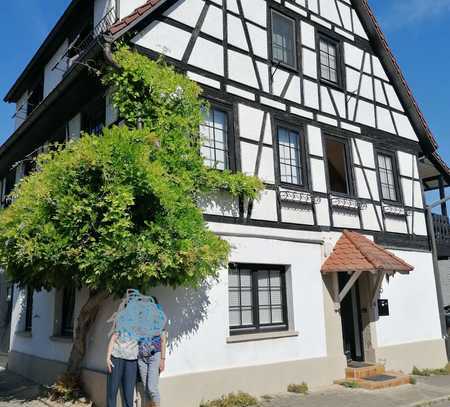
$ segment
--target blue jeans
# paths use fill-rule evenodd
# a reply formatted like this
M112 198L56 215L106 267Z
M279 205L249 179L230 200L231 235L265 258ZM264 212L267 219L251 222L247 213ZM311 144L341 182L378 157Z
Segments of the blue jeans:
M123 396L123 403L124 407L134 407L134 392L137 376L137 360L128 360L112 357L112 362L114 366L111 373L107 377L107 407L116 407L117 395L120 386L121 387Z
M145 397L153 401L156 406L160 405L159 378L160 373L159 370L161 354L159 351L150 358L149 363L144 362L142 359L138 359L138 365L141 378L145 391Z

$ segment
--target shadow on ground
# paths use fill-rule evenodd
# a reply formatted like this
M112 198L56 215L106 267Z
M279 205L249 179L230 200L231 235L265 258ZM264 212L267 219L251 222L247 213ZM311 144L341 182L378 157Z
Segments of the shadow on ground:
M36 384L22 377L4 369L5 368L0 368L0 404L6 403L9 405L29 403L36 399L39 393L39 386Z

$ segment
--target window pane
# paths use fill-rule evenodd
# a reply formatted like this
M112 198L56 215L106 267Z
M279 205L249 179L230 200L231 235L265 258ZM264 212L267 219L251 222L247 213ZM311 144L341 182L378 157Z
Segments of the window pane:
M232 287L239 287L239 271L236 269L231 269L229 272L229 286Z
M264 287L268 287L269 283L269 272L267 271L259 271L258 274L258 286L259 288Z
M331 192L349 194L350 192L348 182L347 166L346 149L345 144L330 138L326 138L326 145L327 159L329 178Z
M280 127L278 130L279 154L280 176L282 182L294 184L302 184L301 170L299 133L285 128Z
M272 323L281 323L283 322L282 307L280 306L278 307L272 307Z
M240 273L241 283L241 287L245 287L250 288L252 285L251 275L251 271L249 270L241 270Z
M278 287L282 286L281 285L281 276L279 271L271 271L270 276L270 282L271 288Z
M321 38L320 43L320 70L322 78L336 83L338 82L337 71L337 59L336 61L337 53L337 48L336 44Z
M281 305L282 303L282 301L281 290L271 290L271 304L274 305Z
M229 306L231 307L235 307L240 305L240 294L238 290L230 290L229 293Z
M397 194L395 186L395 181L393 167L393 162L392 157L384 154L378 154L379 174L383 199L395 201L397 200Z
M229 314L230 322L230 326L239 326L240 324L240 311L238 310L230 310Z
M253 323L253 317L252 310L246 309L242 311L242 325L245 326L252 325Z
M228 157L228 118L226 112L220 110L212 107L205 115L204 121L200 128L200 135L202 143L201 153L205 160L205 165L214 168L222 170L229 168Z
M260 307L259 311L259 315L260 323L263 324L270 324L271 322L271 318L270 307Z
M286 17L275 12L272 12L272 49L273 59L291 66L295 66L295 25L294 21Z
M252 293L251 289L249 290L242 290L241 293L241 300L242 306L252 306Z
M258 293L258 295L259 305L262 306L270 305L270 299L269 295L270 293L268 289L260 289Z

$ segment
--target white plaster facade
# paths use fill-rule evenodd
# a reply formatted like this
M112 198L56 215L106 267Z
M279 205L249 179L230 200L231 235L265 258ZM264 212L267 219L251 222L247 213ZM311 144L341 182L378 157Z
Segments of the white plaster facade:
M285 266L288 330L265 337L230 337L228 306L228 270L221 270L218 278L197 290L160 288L154 291L169 316L169 350L166 371L163 375L163 394L167 406L180 407L175 392L197 377L204 381L200 389L188 389L182 407L195 407L202 398L212 398L228 391L244 390L259 394L284 391L288 383L307 381L312 387L329 384L343 374L346 361L343 353L340 315L334 310L327 279L319 271L343 228L355 229L372 238L374 234L395 236L394 253L416 268L410 275L397 275L384 283L381 296L389 300L391 315L370 320L372 361L385 361L390 368L410 370L414 364L419 367L442 367L447 359L440 326L431 254L427 250L407 248L409 239L416 238L426 241L427 232L417 160L418 138L398 96L380 60L370 49L368 37L350 0L244 1L227 0L225 9L222 1L181 0L164 12L164 21L155 20L135 36L132 42L145 52L163 52L171 63L182 68L205 89L205 96L214 104L214 96L220 90L233 115L233 133L238 161L243 172L260 177L267 186L258 201L244 203L244 214L239 214L239 203L222 192L201 202L211 228L231 243L230 263L249 263ZM22 334L21 292L16 289L11 336L12 363L17 370L33 375L35 365L47 365L47 374L41 380L53 380L53 374L62 370L72 344L54 337L55 292L34 293L32 335ZM283 193L296 193L300 189L280 183L276 128L280 122L296 126L304 139L304 157L308 183L305 193L310 204L300 206L281 199ZM329 135L347 139L353 187L350 203L365 202L365 207L358 211L337 209L335 203L338 199L330 190L324 139ZM270 6L296 20L297 70L271 64L269 26ZM104 384L105 357L109 327L106 323L118 304L110 299L102 309L91 334L85 364L89 376ZM404 216L388 216L389 203L382 200L376 154L380 146L380 134L398 162L398 190L402 198L394 206L404 211ZM324 31L337 36L342 48L342 87L330 86L319 79L317 36ZM49 93L62 77L52 70L53 59L46 70L45 93ZM144 1L121 1L118 14L123 17ZM69 121L70 138L79 137L81 118L78 114ZM109 8L110 2L96 1L96 19ZM106 113L108 124L118 119L109 101ZM257 380L268 368L275 372L276 380ZM77 295L76 311L86 298L86 291ZM102 404L101 391L91 388L97 401ZM248 221L246 225L233 221L241 216ZM364 49L357 46L366 40ZM31 362L31 356L42 362Z

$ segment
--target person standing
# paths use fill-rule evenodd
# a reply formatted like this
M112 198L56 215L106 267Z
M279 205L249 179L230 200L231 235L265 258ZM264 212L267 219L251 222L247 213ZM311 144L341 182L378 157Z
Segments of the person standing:
M134 407L134 394L137 377L138 344L137 340L126 338L119 332L114 332L111 336L108 347L107 354L106 363L108 375L107 378L107 407L116 407L117 395L120 386L122 390L124 407Z
M144 386L144 391L146 403L144 407L160 407L159 375L165 370L167 335L167 333L165 329L160 333L162 334L150 338L140 339L138 346L138 365L140 376ZM154 296L153 298L158 308L162 311L162 309Z

